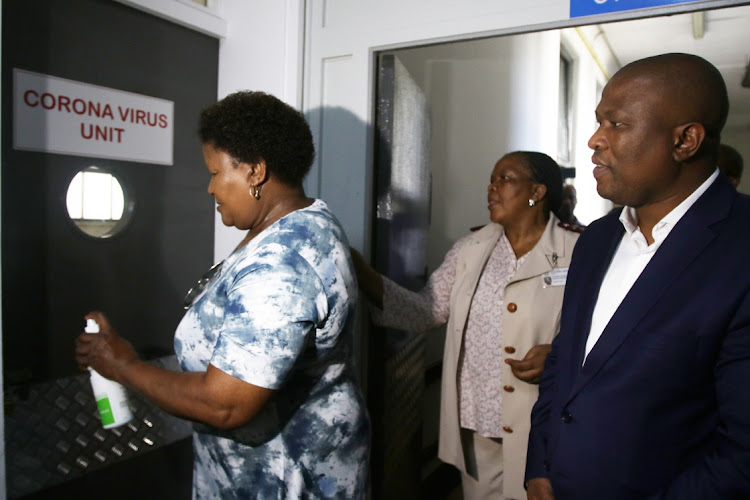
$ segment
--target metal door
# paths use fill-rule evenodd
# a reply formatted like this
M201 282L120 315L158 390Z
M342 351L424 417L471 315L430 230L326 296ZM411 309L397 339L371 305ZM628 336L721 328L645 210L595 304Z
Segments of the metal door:
M430 209L429 116L425 95L398 58L392 55L380 55L378 61L375 180L376 219L374 223L373 261L377 270L403 286L418 290L425 282L427 233ZM373 498L418 498L422 460L422 397L424 389L424 335L393 330L376 329L370 339L369 400L373 423Z

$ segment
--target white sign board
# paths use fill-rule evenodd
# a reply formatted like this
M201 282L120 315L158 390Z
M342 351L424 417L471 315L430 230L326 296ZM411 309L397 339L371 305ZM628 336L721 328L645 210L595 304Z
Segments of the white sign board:
M173 161L173 102L165 100L50 76L14 68L13 145L15 149L171 165Z

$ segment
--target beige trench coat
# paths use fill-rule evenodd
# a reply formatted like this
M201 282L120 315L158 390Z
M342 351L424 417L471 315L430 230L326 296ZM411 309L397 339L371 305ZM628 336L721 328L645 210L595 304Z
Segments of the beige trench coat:
M497 354L504 359L509 358L522 359L532 346L550 343L559 331L564 286L545 286L543 276L554 268L566 270L579 233L558 226L559 220L551 214L550 219L540 240L505 288L503 310L503 349ZM458 361L471 302L483 268L502 233L502 226L490 223L472 235L472 239L459 253L456 268L456 278L451 293L449 318L446 333L441 388L439 458L465 472L465 463L460 435L457 390ZM503 436L504 492L507 498L527 498L523 485L531 411L538 396L538 386L517 379L512 373L509 365L503 363L503 384L505 388L502 405Z

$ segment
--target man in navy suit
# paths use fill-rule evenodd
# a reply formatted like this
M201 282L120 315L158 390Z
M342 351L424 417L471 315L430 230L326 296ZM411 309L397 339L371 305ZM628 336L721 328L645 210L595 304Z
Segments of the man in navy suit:
M684 54L666 54L637 61L622 68L607 84L595 113L600 126L589 141L599 195L625 207L590 224L576 245L568 275L560 331L548 356L537 402L533 410L526 474L528 499L750 499L750 198L737 192L716 167L720 134L728 113L727 89L718 70L700 57Z

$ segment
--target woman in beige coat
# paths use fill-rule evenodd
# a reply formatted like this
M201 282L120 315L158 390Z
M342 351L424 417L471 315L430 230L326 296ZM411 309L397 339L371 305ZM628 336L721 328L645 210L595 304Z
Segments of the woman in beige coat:
M377 324L409 331L426 331L447 322L441 394L439 458L461 470L464 499L526 498L523 481L531 409L538 396L537 386L551 342L558 331L567 268L578 233L553 215L561 203L562 179L558 165L548 156L541 153L521 151L507 154L496 163L491 175L487 196L491 223L460 239L447 254L441 266L432 273L425 288L419 292L410 292L377 273L355 251L353 256L360 287L373 304L373 317Z

